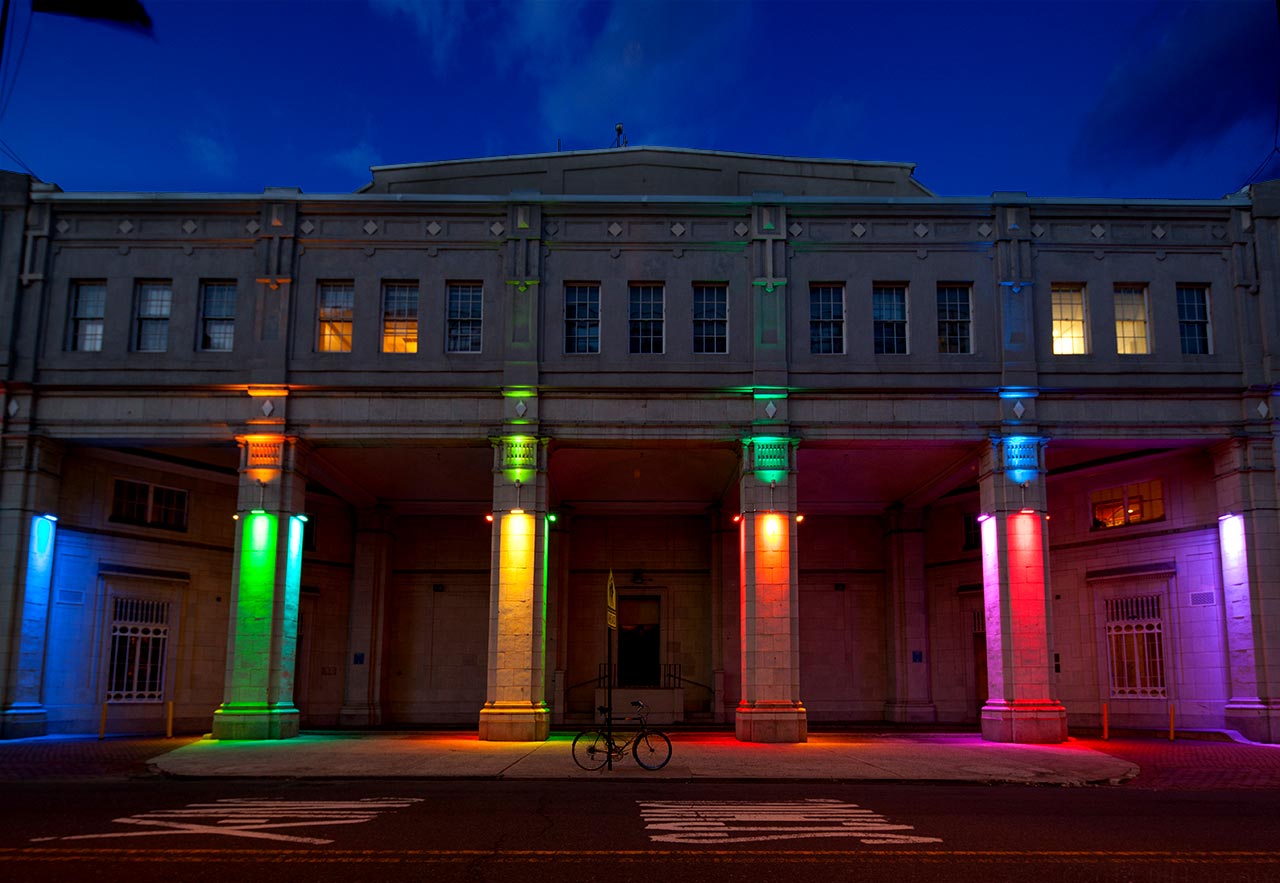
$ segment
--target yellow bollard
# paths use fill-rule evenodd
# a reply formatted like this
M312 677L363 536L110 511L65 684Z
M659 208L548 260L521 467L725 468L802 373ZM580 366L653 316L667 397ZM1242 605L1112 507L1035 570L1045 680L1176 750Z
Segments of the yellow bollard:
M1109 739L1109 733L1108 704L1104 702L1102 705L1102 738L1104 741Z
M173 736L173 718L174 702L171 700L167 702L167 709L166 730L165 737L170 740Z
M107 721L108 709L108 703L104 702L102 705L100 720L100 725L98 738L101 740L104 739Z
M1169 709L1169 741L1175 741L1175 708L1173 704L1170 704Z

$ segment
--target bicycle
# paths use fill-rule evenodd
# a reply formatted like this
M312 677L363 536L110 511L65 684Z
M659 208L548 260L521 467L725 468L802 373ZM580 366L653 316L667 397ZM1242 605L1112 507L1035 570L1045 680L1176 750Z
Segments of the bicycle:
M611 737L604 729L594 728L582 731L576 736L572 745L572 754L577 765L586 770L594 771L604 766L611 756L615 759L622 759L628 747L638 765L648 770L661 770L670 760L672 749L670 739L662 732L647 726L646 706L641 700L634 700L630 703L636 710L636 716L624 720L639 720L639 729L621 741ZM607 715L610 710L602 705L598 710Z

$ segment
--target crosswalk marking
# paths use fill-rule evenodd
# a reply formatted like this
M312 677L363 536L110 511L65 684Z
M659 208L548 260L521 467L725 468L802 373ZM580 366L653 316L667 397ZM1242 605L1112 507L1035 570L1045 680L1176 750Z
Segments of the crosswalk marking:
M638 801L650 840L656 842L709 845L820 838L852 838L869 845L940 843L942 839L907 833L915 830L913 826L894 822L871 810L838 800L811 799L807 800L768 802L731 801Z

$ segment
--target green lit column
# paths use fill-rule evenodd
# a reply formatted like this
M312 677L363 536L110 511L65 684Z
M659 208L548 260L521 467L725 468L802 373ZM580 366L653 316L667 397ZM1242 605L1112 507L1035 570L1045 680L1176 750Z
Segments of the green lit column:
M479 739L489 741L544 741L549 734L550 714L546 699L547 514L544 446L535 436L509 435L494 440L495 459L491 585L486 700L480 712Z
M218 739L281 739L298 735L300 715L293 703L293 682L295 667L306 479L295 470L299 453L294 440L273 436L250 436L239 439L242 453L232 594L223 703L214 713L213 736Z

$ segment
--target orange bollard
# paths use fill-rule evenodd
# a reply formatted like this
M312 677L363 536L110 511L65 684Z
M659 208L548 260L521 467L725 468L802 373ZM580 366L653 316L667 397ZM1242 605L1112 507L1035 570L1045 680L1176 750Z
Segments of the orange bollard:
M100 725L98 738L101 740L104 739L107 721L108 709L108 703L104 702L102 705L100 720Z
M1170 704L1169 709L1169 741L1174 741L1175 737L1175 708L1173 704Z
M1108 703L1102 703L1102 738L1104 741L1109 739Z

